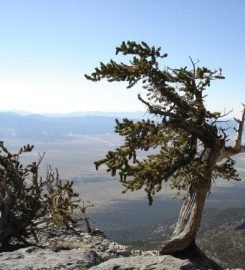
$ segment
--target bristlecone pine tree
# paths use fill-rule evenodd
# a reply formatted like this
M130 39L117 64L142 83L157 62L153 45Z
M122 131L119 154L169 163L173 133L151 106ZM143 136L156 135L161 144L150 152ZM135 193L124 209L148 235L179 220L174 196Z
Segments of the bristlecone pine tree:
M232 156L245 151L245 146L241 144L245 111L244 106L241 118L236 120L238 124L235 141L232 146L227 145L227 137L226 130L218 126L217 122L223 115L218 112L210 112L205 106L204 101L205 97L204 92L214 79L224 79L221 69L213 71L205 67L200 67L190 59L192 68L160 68L159 59L167 57L167 54L161 54L161 48L150 47L144 42L139 43L133 42L123 42L120 47L116 48L116 54L120 53L132 59L127 63L118 63L112 60L108 64L101 63L92 75L85 75L87 79L94 81L106 79L110 82L117 81L123 81L128 84L127 88L131 88L139 82L146 91L146 97L138 96L139 100L145 104L149 113L158 117L156 121L144 120L134 122L124 118L122 122L116 121L115 132L124 137L124 143L114 151L109 151L105 158L94 163L97 167L104 163L113 176L118 172L120 176L120 180L125 189L133 191L144 188L148 196L151 205L153 195L161 190L163 182L168 182L174 188L188 191L182 207L171 239L162 243L160 254L174 254L182 252L195 246L195 239L199 228L205 201L213 180L218 177L239 180ZM146 159L139 159L137 155L138 151L146 151L151 148L157 148L158 153L149 155Z

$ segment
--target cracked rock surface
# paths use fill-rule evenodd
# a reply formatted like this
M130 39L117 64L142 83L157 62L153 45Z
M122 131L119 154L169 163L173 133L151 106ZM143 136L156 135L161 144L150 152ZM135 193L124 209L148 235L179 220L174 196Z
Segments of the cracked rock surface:
M121 270L172 270L176 269L189 270L193 270L197 268L191 263L187 260L182 260L175 258L171 256L166 255L164 256L138 256L126 258L122 258L110 259L110 260L100 264L97 266L90 268L92 270L116 270L114 269Z
M99 235L92 236L79 230L72 231L72 230L59 229L55 227L46 227L38 233L39 247L35 246L24 247L14 251L0 253L0 270L43 270L47 269L54 270L62 269L73 270L83 270L87 269L100 270L113 270L117 269L124 270L136 270L185 269L196 269L190 261L177 259L170 256L158 256L158 251L148 251L144 252L139 250L130 250L128 247L109 240ZM33 242L33 239L29 239L29 242Z

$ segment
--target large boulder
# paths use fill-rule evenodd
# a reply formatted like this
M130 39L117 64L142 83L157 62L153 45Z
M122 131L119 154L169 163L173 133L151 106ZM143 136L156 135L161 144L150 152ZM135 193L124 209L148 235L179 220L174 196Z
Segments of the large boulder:
M171 256L165 255L167 256L139 256L124 258L117 258L111 259L98 265L91 268L89 269L92 270L175 270L179 269L186 270L191 270L198 269L188 260L183 260L175 258Z
M91 250L74 249L70 250L62 250L55 252L49 249L43 249L31 246L27 248L22 248L18 250L11 252L4 252L0 253L0 269L5 270L22 270L26 269L30 270L53 269L51 270L58 269L66 269L72 270L83 269L87 269L102 262L102 260L98 254L95 251Z

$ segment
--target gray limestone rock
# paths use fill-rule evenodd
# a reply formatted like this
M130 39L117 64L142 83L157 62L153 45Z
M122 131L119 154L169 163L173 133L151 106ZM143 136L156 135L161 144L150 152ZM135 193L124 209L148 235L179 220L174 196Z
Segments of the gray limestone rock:
M0 253L0 270L22 270L26 269L30 270L53 269L66 269L68 270L87 269L92 266L96 265L102 262L101 258L95 251L91 250L74 249L70 250L61 250L58 252L54 252L49 249L42 249L35 247L30 247L26 248L22 248L16 251L12 252L4 252Z
M94 267L90 268L90 270L175 270L179 269L186 270L191 270L198 269L188 260L183 260L175 258L171 256L165 255L167 256L139 256L124 258L119 258L111 259Z
M0 253L0 270L38 270L50 269L54 270L59 269L76 270L87 269L109 259L121 256L130 256L131 252L127 247L106 239L102 236L90 235L77 230L78 231L69 231L53 227L49 227L44 230L39 232L38 236L39 240L39 244L44 248L34 246L23 248L10 252L4 252Z
M90 235L79 230L67 230L57 228L53 226L47 227L38 233L39 245L43 247L32 246L20 249L10 252L0 252L0 270L83 270L87 269L96 270L174 270L180 269L184 270L201 269L208 269L211 267L200 267L200 261L193 261L177 259L171 256L160 256L157 250L148 251L134 250L130 250L128 246L121 245L98 235ZM28 240L34 244L32 237ZM198 264L199 267L195 267L195 263ZM221 269L217 267L213 269Z

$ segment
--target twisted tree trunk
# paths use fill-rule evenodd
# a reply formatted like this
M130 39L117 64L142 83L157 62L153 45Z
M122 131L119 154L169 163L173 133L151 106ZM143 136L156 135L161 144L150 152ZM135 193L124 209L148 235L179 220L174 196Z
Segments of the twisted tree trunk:
M194 192L190 191L188 196L185 200L181 209L179 217L174 231L171 239L163 243L160 250L160 254L173 254L179 251L185 250L187 248L194 242L200 225L203 210L207 194L210 188L210 179L207 179L207 182L199 184L199 185Z
M235 140L233 146L225 147L221 147L217 145L217 148L211 150L206 158L207 163L209 167L210 174L206 176L206 179L203 179L196 184L191 184L189 191L188 196L185 200L181 209L179 217L174 231L170 240L164 242L160 248L160 254L164 255L167 254L171 254L173 255L180 252L183 252L190 247L195 247L195 241L198 230L200 226L201 220L206 198L211 186L211 174L213 169L217 162L219 162L226 158L228 158L239 153L245 152L245 146L241 144L242 140L242 136L245 117L245 106L244 106L240 120L236 119L238 126L236 130L236 135Z
M171 239L163 243L160 250L160 254L173 254L180 251L184 250L194 243L196 238L197 233L200 226L201 220L206 198L211 186L211 179L212 171L220 155L220 150L218 146L216 149L204 151L207 152L203 158L207 163L209 168L209 172L205 178L201 179L197 182L190 185L188 195L185 199L182 207L173 233Z

